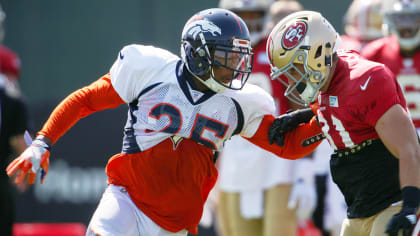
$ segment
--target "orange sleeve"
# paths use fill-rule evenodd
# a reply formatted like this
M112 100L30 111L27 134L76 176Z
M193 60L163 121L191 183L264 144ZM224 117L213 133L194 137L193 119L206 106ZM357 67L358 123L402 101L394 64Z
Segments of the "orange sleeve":
M275 118L274 116L270 115L265 115L255 135L250 138L245 138L249 141L254 144L283 158L290 159L296 159L303 158L314 150L321 142L317 142L309 145L305 147L302 146L303 141L318 134L322 133L321 128L317 124L315 117L313 117L309 123L300 125L295 129L286 133L285 141L283 147L278 146L276 143L270 145L268 139L268 130Z
M111 83L109 74L107 74L96 81L89 85L74 92L64 99L54 110L44 125L41 131L38 132L38 135L43 135L51 139L54 143L69 129L79 120L95 112L109 108L114 108L125 103L116 92Z
M309 104L309 105L311 109L315 115L317 114L317 110L319 110L319 106L320 107L318 102L316 102Z

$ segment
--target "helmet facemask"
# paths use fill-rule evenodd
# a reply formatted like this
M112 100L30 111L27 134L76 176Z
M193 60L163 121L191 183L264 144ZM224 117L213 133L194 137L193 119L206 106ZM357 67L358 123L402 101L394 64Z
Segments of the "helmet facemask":
M271 79L276 79L286 86L285 96L290 100L295 103L302 106L306 106L310 103L315 101L320 90L324 87L330 76L333 55L339 46L340 42L340 37L330 23L317 12L307 11L301 11L288 16L277 24L272 31L268 39L267 46L267 52L270 62L272 71L271 75Z
M272 71L271 76L272 79L278 79L281 83L287 87L284 95L290 100L297 104L302 106L306 106L310 103L314 101L317 97L319 91L323 86L328 78L330 69L326 69L324 76L322 72L316 70L312 70L308 65L308 52L304 50L298 50L292 58L288 64L281 68L272 67ZM288 80L287 82L283 79L279 77L284 74ZM299 68L298 68L297 64L302 65L303 71Z

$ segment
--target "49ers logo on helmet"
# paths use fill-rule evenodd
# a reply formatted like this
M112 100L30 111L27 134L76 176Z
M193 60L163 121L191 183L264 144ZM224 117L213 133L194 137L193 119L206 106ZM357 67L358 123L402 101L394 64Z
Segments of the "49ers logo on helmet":
M305 22L296 22L295 24L288 27L284 32L285 32L282 38L282 46L286 49L291 49L293 48L301 42L306 34L307 30L307 26Z

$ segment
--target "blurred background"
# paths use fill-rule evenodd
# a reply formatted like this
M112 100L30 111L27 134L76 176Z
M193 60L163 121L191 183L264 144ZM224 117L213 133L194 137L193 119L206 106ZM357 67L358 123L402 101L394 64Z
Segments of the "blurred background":
M71 92L94 81L101 76L107 73L117 56L120 49L125 45L134 43L143 44L150 44L167 49L179 55L180 37L183 26L188 18L201 9L216 7L219 0L119 0L74 0L70 1L58 0L0 0L1 5L6 14L5 25L6 34L4 44L18 54L21 60L20 84L29 109L32 135L36 133L56 105ZM50 169L44 185L37 184L24 194L16 192L18 222L80 222L87 224L97 205L106 184L104 169L109 157L120 151L124 125L127 111L125 105L115 109L100 112L83 119L59 140L52 150ZM343 33L342 18L351 1L347 0L336 1L332 0L300 0L305 9L320 11L336 28L338 32Z

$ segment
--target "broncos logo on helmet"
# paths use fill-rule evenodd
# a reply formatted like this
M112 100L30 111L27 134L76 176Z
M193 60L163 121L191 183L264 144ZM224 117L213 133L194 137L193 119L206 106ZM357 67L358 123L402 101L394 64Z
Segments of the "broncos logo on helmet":
M220 28L213 23L209 21L205 20L199 20L191 23L191 27L190 25L186 30L188 31L186 33L190 35L195 39L197 39L197 36L200 32L205 33L210 33L214 36L222 35L221 30Z

